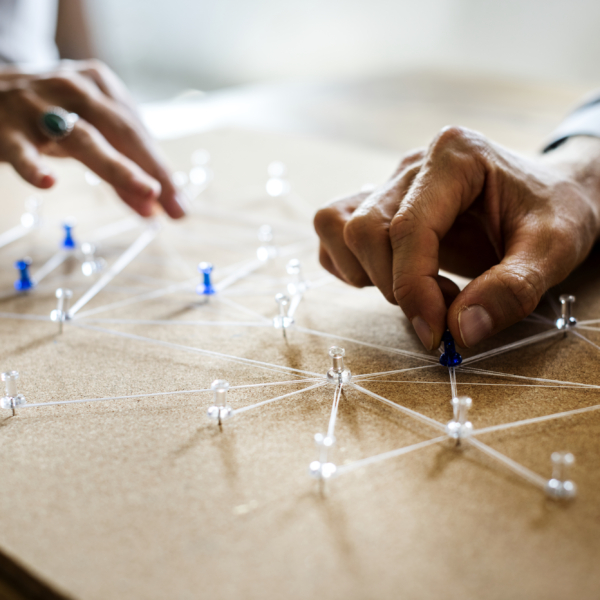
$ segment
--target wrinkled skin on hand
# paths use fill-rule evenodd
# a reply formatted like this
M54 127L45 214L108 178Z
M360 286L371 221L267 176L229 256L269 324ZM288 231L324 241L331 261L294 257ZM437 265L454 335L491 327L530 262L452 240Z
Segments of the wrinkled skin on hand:
M42 159L41 154L77 159L114 187L119 196L137 212L143 216L151 216L159 203L172 218L181 218L184 214L168 169L138 117L124 85L110 69L98 61L62 61L55 71L42 74L29 74L10 68L0 69L0 160L11 164L22 178L38 188L50 188L56 179ZM54 141L44 134L40 126L40 120L43 113L55 105L80 116L71 133L62 140Z
M325 269L355 287L376 285L388 301L401 307L428 351L438 346L447 326L460 346L469 348L528 315L535 309L546 289L562 281L588 255L600 232L600 139L575 137L547 154L528 159L491 142L479 133L451 126L441 131L428 148L407 154L390 180L372 193L362 193L332 202L315 215L315 227L320 238L320 260ZM448 279L438 276L439 268L474 279L462 292Z

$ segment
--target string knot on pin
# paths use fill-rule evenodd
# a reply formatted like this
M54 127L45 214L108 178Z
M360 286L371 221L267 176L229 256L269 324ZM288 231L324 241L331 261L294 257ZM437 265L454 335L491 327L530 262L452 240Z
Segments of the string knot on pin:
M217 420L219 425L225 420L230 418L233 414L233 409L227 404L227 393L230 386L228 382L224 380L216 380L210 385L214 393L213 405L210 406L207 412L209 418Z
M31 259L27 257L23 259L15 262L15 267L19 272L19 278L14 284L15 290L22 292L28 291L34 287L34 283L31 279L29 272L29 268L31 264Z
M572 499L576 496L577 490L575 483L568 478L569 471L573 465L575 461L573 454L569 452L552 452L551 459L553 470L551 479L547 482L545 490L547 495L551 498L557 500L568 500Z
M10 372L5 372L0 375L1 380L5 383L5 395L0 400L0 407L7 409L11 409L14 417L16 414L16 409L18 406L22 406L26 404L26 400L24 396L18 393L17 386L17 381L19 377L19 373L16 371L8 371Z
M458 397L452 398L451 402L453 410L453 418L446 426L446 432L448 436L456 440L459 445L461 440L471 435L473 428L472 424L468 419L468 413L472 405L472 401L471 397L462 396Z
M450 368L458 366L462 363L462 356L456 351L454 338L453 337L449 330L446 330L442 337L442 342L444 346L444 350L440 357L439 361L441 365Z
M329 451L334 445L336 441L334 436L317 433L314 437L315 443L318 449L319 459L310 463L309 468L309 472L311 476L317 479L325 480L330 478L335 475L337 468L335 464L328 461L328 455Z
M351 371L345 368L344 363L345 349L336 346L332 346L329 350L329 355L332 359L332 366L327 373L327 379L329 383L336 385L340 385L351 382Z
M572 315L572 308L576 298L572 295L564 294L559 297L559 299L561 306L561 317L556 320L556 327L559 329L567 329L576 325L578 320Z

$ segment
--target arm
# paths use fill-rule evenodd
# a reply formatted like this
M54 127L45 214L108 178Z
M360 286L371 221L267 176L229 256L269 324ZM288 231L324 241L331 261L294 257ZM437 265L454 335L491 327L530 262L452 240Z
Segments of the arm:
M96 55L86 12L85 0L59 0L56 33L55 39L61 58L76 60L86 60L94 58Z

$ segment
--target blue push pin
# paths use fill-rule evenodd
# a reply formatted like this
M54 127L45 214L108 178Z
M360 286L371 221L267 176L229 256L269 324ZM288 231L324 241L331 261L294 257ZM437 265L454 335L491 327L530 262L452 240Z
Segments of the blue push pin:
M213 264L206 262L201 262L198 266L198 270L202 275L202 282L196 287L196 291L198 295L212 295L216 293L216 291L212 284L211 279L211 275L213 268Z
M72 230L74 226L74 222L65 222L63 226L65 233L65 237L62 243L63 249L67 250L71 250L76 248L76 244L72 236Z
M456 352L455 346L455 342L449 330L446 330L442 337L442 341L444 345L444 351L439 360L440 364L449 368L459 366L462 362L462 356Z
M31 258L25 258L16 262L15 261L15 266L19 271L19 280L15 281L14 284L15 289L20 292L24 292L29 290L33 288L34 284L31 280L29 273L29 267L31 263Z

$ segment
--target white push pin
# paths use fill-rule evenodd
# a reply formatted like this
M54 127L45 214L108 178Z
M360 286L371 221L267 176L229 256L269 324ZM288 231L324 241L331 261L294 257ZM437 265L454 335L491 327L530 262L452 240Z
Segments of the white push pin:
M577 488L574 482L568 479L569 470L575 462L573 454L569 452L552 452L551 459L553 469L552 474L552 478L547 482L545 490L548 496L557 500L569 500L574 498L577 492Z
M0 399L0 407L7 409L12 409L12 415L16 416L16 407L25 405L26 401L25 397L17 392L17 381L19 377L19 373L16 371L10 371L1 374L2 381L5 382L5 396Z
M96 248L94 244L87 242L81 244L81 250L84 260L81 268L84 275L89 277L105 268L106 262L103 258L96 258L95 254L96 252Z
M289 305L290 299L285 295L280 293L275 296L275 300L279 307L279 315L275 316L273 320L273 324L276 329L282 329L283 334L284 338L287 338L286 333L287 328L294 324L294 318L287 316L287 311L286 307Z
M30 228L37 227L40 223L40 209L42 204L42 200L35 196L30 196L25 203L26 212L21 217L21 223L23 227Z
M556 327L559 329L567 329L576 325L577 321L575 317L572 314L572 308L576 298L572 295L563 294L559 298L561 306L561 317L556 322Z
M270 225L265 224L260 227L258 233L258 238L262 245L257 250L257 258L264 262L277 256L278 252L276 246L272 245L273 235L272 229Z
M266 190L268 195L272 197L281 197L287 195L290 190L290 182L286 179L287 169L285 164L280 161L275 161L270 163L267 170L269 178L266 184Z
M59 323L59 333L63 333L63 323L70 317L68 316L70 305L70 301L73 295L72 290L60 288L56 290L55 295L57 299L57 308L51 312L50 317L52 321Z
M342 385L350 382L351 378L351 371L344 367L344 363L345 349L334 346L329 349L329 355L332 359L332 366L327 373L327 379L329 383L336 385Z
M212 180L212 171L209 165L210 161L210 153L204 149L198 149L192 153L191 158L192 167L189 173L189 180L192 185L200 188L207 185Z
M309 468L309 472L312 477L321 480L326 480L334 476L337 469L336 465L333 463L328 461L328 451L335 443L335 437L318 433L313 437L318 448L319 459L310 463Z
M468 412L472 405L472 399L465 396L452 398L451 402L453 409L454 418L446 424L446 432L448 436L456 440L458 445L460 445L461 440L467 437L472 433L473 429L472 423L468 419Z
M214 396L213 405L209 407L207 415L211 418L217 420L219 425L225 420L229 418L233 415L233 410L227 403L227 392L229 388L229 383L224 380L216 380L211 384L211 388L214 392Z
M302 294L306 291L306 283L303 277L301 262L297 259L291 259L286 266L286 272L294 278L294 281L290 282L287 287L288 291L291 295Z

